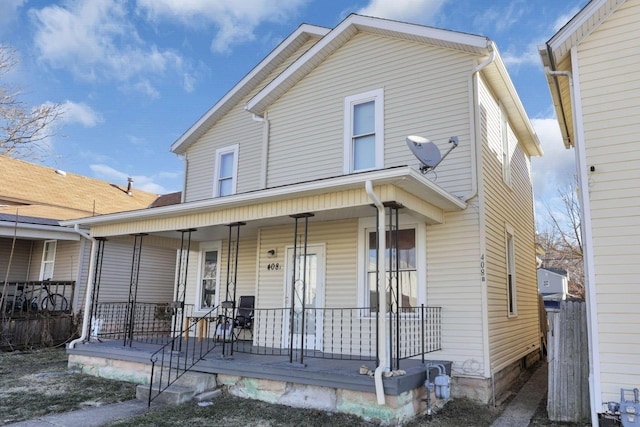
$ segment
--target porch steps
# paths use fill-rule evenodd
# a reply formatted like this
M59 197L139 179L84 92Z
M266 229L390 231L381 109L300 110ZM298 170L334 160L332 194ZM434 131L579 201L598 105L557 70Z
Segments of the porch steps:
M216 389L217 383L215 375L196 372L186 372L176 381L158 395L157 382L154 381L153 390L154 401L170 405L178 405L191 400L196 396ZM149 384L139 384L136 388L136 397L138 400L147 401L149 397Z

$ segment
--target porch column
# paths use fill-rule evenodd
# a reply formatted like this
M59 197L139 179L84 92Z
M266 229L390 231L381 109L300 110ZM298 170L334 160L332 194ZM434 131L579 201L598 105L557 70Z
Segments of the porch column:
M146 233L133 234L134 241L130 279L129 297L126 316L125 319L125 336L123 345L126 346L128 341L130 347L132 346L134 330L137 299L138 284L140 267L143 237L147 235Z
M181 233L181 240L178 258L176 292L173 306L174 310L172 332L175 334L179 327L179 334L176 336L182 336L184 332L184 320L185 315L184 311L186 294L186 285L188 276L189 258L192 232L197 230L192 228L177 231ZM175 351L176 340L172 340L172 351ZM182 347L182 340L179 340L179 352Z
M227 251L226 289L225 300L221 304L223 311L225 321L231 323L230 342L230 354L233 355L233 342L234 338L233 329L234 317L236 306L236 291L237 275L238 255L240 231L240 227L247 224L243 222L237 222L226 225L229 227ZM226 344L227 324L225 323L223 327L222 355L226 357ZM235 230L235 241L233 241L233 236Z
M294 219L294 242L292 268L291 293L291 301L289 325L289 330L290 334L289 341L289 351L290 363L293 363L294 355L294 344L296 312L296 300L300 301L301 318L300 319L300 364L303 364L304 358L304 346L306 311L306 279L308 232L308 219L315 215L312 213L303 213L290 216ZM297 268L298 228L298 221L304 218L304 231L300 237L302 240L302 253L301 257L302 263L302 275L300 276Z
M399 231L399 211L403 206L395 202L388 202L383 205L389 210L388 217L388 228L389 238L387 239L389 250L388 262L389 280L388 286L390 297L389 303L390 327L389 339L390 347L390 356L391 370L395 370L399 369L400 359L401 354L400 349L400 313L402 309L402 292L400 280ZM393 324L394 316L395 318L395 329Z
M94 285L91 296L91 306L88 324L89 340L91 340L93 321L98 318L98 307L99 291L101 279L102 268L104 253L104 249L107 239L103 237L95 237L96 244L95 267L93 281ZM96 331L96 339L99 331Z

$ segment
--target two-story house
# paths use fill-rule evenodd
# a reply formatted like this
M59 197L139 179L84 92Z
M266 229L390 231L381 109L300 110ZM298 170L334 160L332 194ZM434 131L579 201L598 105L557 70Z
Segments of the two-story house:
M67 221L90 229L93 238L138 235L143 240L152 237L178 248L175 294L174 335L189 327L190 339L212 338L214 328L200 322L237 308L240 296L254 296L253 334L232 338L232 352L238 363L243 353L288 356L278 372L272 370L275 363L258 370L237 363L233 380L222 375L231 372L232 360L206 368L238 394L288 403L285 388L259 384L259 380L309 384L333 396L333 409L395 421L424 409L424 368L411 365L422 360L441 361L452 378L452 394L489 402L505 390L522 368L539 360L540 346L530 157L543 153L494 42L486 37L351 14L333 29L302 24L253 69L173 144L171 150L185 159L185 184L180 205ZM413 134L434 140L440 165L424 169L405 142ZM101 344L89 342L86 335L69 349L71 362L101 374L87 355L97 355ZM384 371L405 371L410 379L409 368L422 370L422 378L395 392L378 377ZM343 380L355 359L354 374L365 360L376 374L354 389L357 380ZM330 358L334 375L313 376L313 365ZM157 283L137 282L130 290L159 287ZM143 338L143 333L131 333L129 344ZM326 400L310 398L304 404Z
M597 425L599 414L611 412L606 402L632 402L630 410L638 411L637 390L640 385L640 367L637 356L640 349L640 319L637 308L640 301L638 283L640 244L640 187L637 182L640 163L640 145L638 138L640 111L640 43L640 0L592 0L540 49L565 146L575 150L579 191L584 257L585 287L588 319L591 409L593 425ZM623 400L620 390L627 390ZM637 419L636 412L631 413L630 417Z

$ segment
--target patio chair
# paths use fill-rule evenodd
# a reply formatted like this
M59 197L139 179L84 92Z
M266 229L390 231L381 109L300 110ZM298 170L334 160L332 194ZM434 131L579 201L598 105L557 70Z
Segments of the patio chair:
M240 334L244 331L249 331L251 339L253 338L253 328L254 312L255 296L240 296L238 303L236 315L234 322L234 335L236 339L239 339Z

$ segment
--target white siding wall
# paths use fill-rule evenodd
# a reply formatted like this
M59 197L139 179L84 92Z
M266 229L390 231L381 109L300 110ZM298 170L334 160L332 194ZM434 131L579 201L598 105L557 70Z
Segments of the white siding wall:
M173 301L173 296L175 268L175 249L146 244L143 239L137 297L137 302L166 302ZM129 297L129 287L131 279L131 271L133 247L133 242L129 237L120 239L109 239L105 246L100 287L99 302L127 302ZM80 304L84 304L85 296L86 280L78 284L78 290L80 297ZM88 259L90 250L86 250Z
M187 155L188 163L185 201L191 201L211 198L213 194L213 184L216 149L240 143L238 158L238 170L237 189L238 193L259 189L260 180L263 137L263 124L252 120L251 114L244 110L245 103L260 89L269 82L315 43L316 39L311 39L286 61L277 68L256 88L228 113L212 128L188 149Z
M418 163L405 145L405 136L412 134L419 134L437 142L442 151L447 150L449 137L457 135L462 143L438 169L437 183L449 191L457 194L469 191L470 185L469 160L469 78L474 58L467 54L364 33L357 35L327 59L271 106L268 111L271 122L271 142L269 162L268 186L274 186L338 175L343 172L343 113L345 97L377 89L384 88L385 120L385 167Z
M534 350L540 344L539 333L536 265L534 242L533 200L530 161L508 125L506 131L509 141L509 152L511 167L511 186L503 182L503 145L500 107L483 81L480 79L481 128L483 141L481 197L484 208L484 224L486 239L485 256L489 330L489 348L492 370L497 371ZM505 231L507 226L513 228L515 244L516 316L508 316L507 294L506 243Z
M640 50L638 43L640 36L640 0L628 0L584 42L579 47L579 78L581 89L587 159L585 167L594 166L595 172L588 172L595 265L602 397L603 401L620 400L620 388L632 389L640 385L640 372L638 361L640 350L640 288L637 281L640 276L640 188L638 184L640 177Z
M9 265L9 260L11 255L12 239L8 238L0 238L0 282L4 281L7 273L7 269L9 269L8 281L22 281L27 279L31 254L32 241L26 240L16 240L11 261L11 265Z

